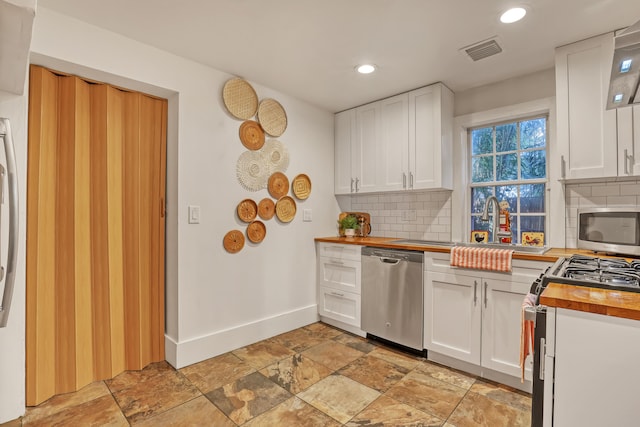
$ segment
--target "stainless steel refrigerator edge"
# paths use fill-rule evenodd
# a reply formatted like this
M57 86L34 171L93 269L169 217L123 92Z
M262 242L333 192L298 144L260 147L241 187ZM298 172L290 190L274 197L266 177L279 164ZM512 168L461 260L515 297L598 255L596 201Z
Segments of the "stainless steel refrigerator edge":
M423 291L423 252L364 247L362 251L362 303L361 326L363 330L369 334L416 350L423 351L423 308L424 304Z
M4 118L0 118L0 137L3 141L3 146L5 151L6 165L6 174L3 167L0 171L0 197L2 204L8 203L8 245L6 259L6 264L0 265L0 280L4 280L4 287L0 304L0 327L5 327L7 323L13 294L17 256L18 214L18 192L15 154L9 119ZM8 197L1 191L4 187L5 176L6 176ZM1 221L6 219L0 218Z

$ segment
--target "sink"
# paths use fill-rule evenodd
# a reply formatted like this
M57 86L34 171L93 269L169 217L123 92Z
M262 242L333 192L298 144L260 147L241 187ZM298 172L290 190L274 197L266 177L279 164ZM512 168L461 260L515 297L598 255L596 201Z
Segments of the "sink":
M541 247L537 246L527 246L515 244L487 243L462 243L458 242L451 245L453 246L472 247L478 248L503 249L507 249L514 250L514 252L519 253L535 254L540 255L545 253L551 248L544 246Z
M414 239L403 239L399 240L395 240L389 243L403 244L421 246L434 246L451 247L457 244L455 242L437 241L424 240Z

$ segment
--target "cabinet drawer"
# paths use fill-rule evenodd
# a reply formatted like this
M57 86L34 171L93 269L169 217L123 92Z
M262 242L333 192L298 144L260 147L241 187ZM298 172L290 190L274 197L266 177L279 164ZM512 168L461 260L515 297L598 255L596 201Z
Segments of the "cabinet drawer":
M361 261L361 246L357 245L322 243L318 243L317 250L318 250L317 254L321 257L333 258L340 260L346 260Z
M319 257L319 263L318 272L319 276L318 285L332 288L336 290L349 292L360 295L361 291L361 262L346 259L342 260L334 258Z
M360 328L361 318L361 299L360 295L349 292L339 291L335 289L322 286L319 289L318 309L320 316L326 317Z

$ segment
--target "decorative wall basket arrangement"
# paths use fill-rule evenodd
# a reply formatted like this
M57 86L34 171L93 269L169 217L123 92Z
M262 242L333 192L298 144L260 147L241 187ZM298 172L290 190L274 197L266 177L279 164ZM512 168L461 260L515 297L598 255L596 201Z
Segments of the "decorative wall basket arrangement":
M259 203L249 198L241 199L236 208L236 213L239 220L248 224L245 233L239 230L231 230L223 237L223 247L230 253L237 253L245 246L245 237L252 243L257 244L263 241L266 236L266 224L256 218L266 221L276 216L280 223L290 223L295 217L297 210L296 201L288 195L290 188L293 195L299 200L306 200L311 192L311 179L305 174L298 174L291 183L285 174L289 165L289 153L285 145L277 139L267 139L265 135L275 138L281 137L289 124L286 113L282 105L274 99L267 98L260 101L253 87L242 78L233 78L225 82L222 93L223 103L231 116L242 121L238 131L240 141L247 150L239 156L236 166L236 173L239 184L247 191L256 192L266 189L271 197L262 198Z

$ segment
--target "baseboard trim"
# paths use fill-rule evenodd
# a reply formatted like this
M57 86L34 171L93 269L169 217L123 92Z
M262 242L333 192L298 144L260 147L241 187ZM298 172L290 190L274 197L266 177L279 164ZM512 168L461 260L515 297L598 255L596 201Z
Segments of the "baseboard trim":
M239 348L318 321L317 304L308 306L223 330L204 336L178 342L165 334L165 358L174 368L178 369Z

